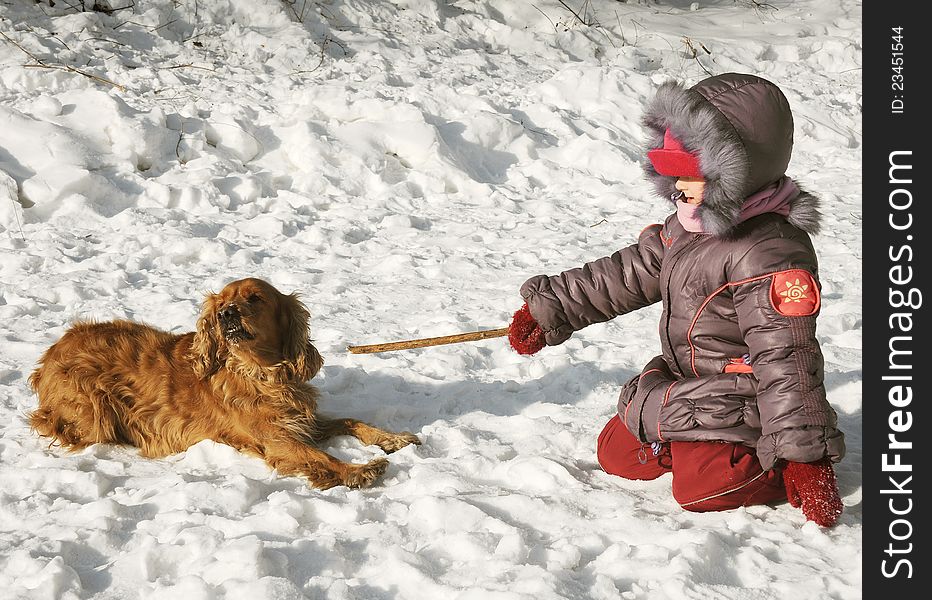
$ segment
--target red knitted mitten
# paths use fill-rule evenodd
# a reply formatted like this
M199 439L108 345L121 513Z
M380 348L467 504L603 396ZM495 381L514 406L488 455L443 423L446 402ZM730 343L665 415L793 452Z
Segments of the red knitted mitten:
M831 463L826 457L816 462L807 463L788 462L783 475L788 502L794 507L801 508L806 518L824 527L832 527L843 512L843 505L838 491L836 477Z
M528 355L536 353L546 345L544 338L544 332L531 314L526 302L514 315L511 323L509 327L508 339L510 344L519 354Z

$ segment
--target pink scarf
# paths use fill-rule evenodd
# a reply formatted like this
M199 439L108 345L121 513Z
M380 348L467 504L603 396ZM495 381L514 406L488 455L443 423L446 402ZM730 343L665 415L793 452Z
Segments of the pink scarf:
M799 195L799 189L793 180L785 176L778 181L748 197L744 202L738 217L737 224L758 215L770 212L778 213L785 217L789 215L791 201ZM678 219L686 231L703 233L704 229L697 213L701 204L695 205L680 200L676 202Z

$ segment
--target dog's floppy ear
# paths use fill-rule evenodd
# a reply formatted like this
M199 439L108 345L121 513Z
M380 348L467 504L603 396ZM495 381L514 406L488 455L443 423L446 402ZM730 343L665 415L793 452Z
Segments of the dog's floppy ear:
M219 334L219 325L217 318L216 294L210 294L204 301L201 314L197 322L195 335L192 345L191 358L193 362L193 369L198 378L204 379L220 369L226 359L227 351L225 340Z
M309 337L309 312L296 294L283 295L281 307L283 324L282 351L282 365L287 371L290 378L305 381L312 378L319 371L323 364L323 359L317 350L311 343Z

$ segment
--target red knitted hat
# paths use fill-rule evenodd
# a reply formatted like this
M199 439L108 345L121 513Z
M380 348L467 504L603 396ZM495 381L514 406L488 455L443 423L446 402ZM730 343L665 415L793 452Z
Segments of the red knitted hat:
M663 147L648 151L648 157L657 173L664 176L685 177L703 177L697 156L685 150L684 146L672 133L669 128L665 130Z

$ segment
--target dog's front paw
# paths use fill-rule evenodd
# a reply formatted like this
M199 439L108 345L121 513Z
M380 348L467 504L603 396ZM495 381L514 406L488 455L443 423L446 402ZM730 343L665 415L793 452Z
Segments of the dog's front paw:
M354 488L366 487L370 485L384 473L389 463L387 459L381 458L370 461L366 465L355 466L347 473L344 483L347 487Z
M402 433L392 434L377 444L385 453L392 453L411 444L419 445L422 443L417 436L409 432L400 432Z

